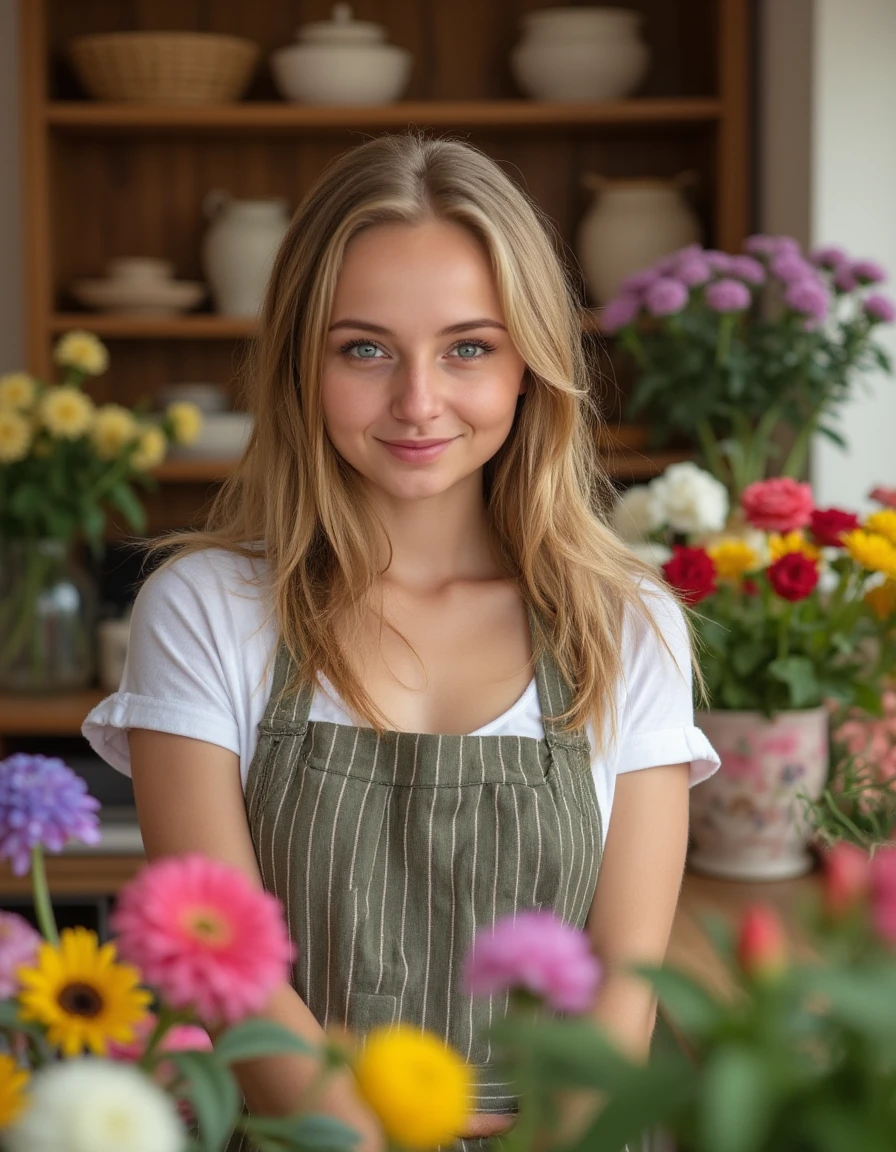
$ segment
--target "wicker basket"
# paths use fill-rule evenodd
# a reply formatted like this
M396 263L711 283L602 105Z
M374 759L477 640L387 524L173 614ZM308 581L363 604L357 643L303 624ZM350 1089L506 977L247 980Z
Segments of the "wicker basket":
M249 85L261 48L251 40L211 33L127 32L79 36L69 43L68 51L79 78L90 95L100 100L148 103L214 103L238 99Z

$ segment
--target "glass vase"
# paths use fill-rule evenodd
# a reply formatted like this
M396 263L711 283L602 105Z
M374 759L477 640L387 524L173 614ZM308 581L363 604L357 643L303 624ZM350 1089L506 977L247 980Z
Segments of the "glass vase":
M0 692L50 694L86 687L95 676L95 631L98 597L93 578L75 557L71 543L54 539L22 540L0 540Z

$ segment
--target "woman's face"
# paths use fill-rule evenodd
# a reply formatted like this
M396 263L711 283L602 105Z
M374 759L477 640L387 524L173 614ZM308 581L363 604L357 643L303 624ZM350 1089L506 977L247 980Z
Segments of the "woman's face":
M496 454L512 427L518 396L525 391L523 359L510 342L488 258L471 234L456 224L434 221L414 225L392 224L372 226L358 234L348 245L336 289L327 340L322 381L322 402L326 430L337 452L370 483L397 500L437 496L477 473Z

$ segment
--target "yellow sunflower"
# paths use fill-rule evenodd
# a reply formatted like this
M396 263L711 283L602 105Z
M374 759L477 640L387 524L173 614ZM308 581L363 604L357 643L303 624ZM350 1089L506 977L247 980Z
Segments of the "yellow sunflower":
M25 1087L29 1079L28 1072L20 1067L12 1056L0 1053L0 1129L5 1128L15 1121L23 1110L27 1102Z
M96 933L80 927L62 930L58 948L46 942L40 946L37 966L18 970L22 988L19 997L22 1019L36 1021L46 1026L48 1039L66 1057L78 1056L85 1047L98 1055L105 1055L109 1040L128 1043L134 1039L136 1025L145 1019L151 999L149 991L139 987L140 974L136 968L116 962L116 951L112 942L99 946Z
M709 546L707 550L715 566L718 578L727 581L735 581L759 566L759 558L753 548L743 540L733 537L721 539Z
M34 402L36 394L36 385L31 376L24 372L18 372L3 375L0 379L0 409L24 410L30 407Z
M108 367L109 356L105 346L94 334L81 330L75 330L64 335L57 344L54 350L54 359L57 364L66 367L72 367L87 375L101 375Z
M17 412L10 410L0 410L0 463L5 464L13 463L22 459L27 455L32 439L31 428L27 420Z
M149 425L142 431L137 447L131 457L131 463L134 468L147 471L153 469L164 460L167 449L167 440L162 430L154 425Z
M863 597L864 601L881 621L887 620L896 613L896 579L891 578L882 583L868 590Z
M98 456L105 460L110 460L120 455L124 448L140 435L140 429L133 415L128 409L116 404L106 404L97 409L90 432L90 437Z
M355 1063L355 1073L361 1093L378 1117L390 1139L408 1149L429 1149L448 1142L460 1132L470 1109L472 1078L469 1067L459 1055L434 1035L405 1025L375 1029L368 1035L365 1048Z
M879 534L889 541L892 545L896 546L896 509L887 508L868 515L864 526L866 530Z
M178 444L191 444L198 438L203 422L202 412L196 405L186 402L177 402L168 406L166 415L172 420L174 438Z
M870 570L881 572L896 579L896 547L882 535L857 529L844 534L842 541L844 546L851 556L862 566Z
M94 416L94 403L78 388L69 384L49 389L42 398L40 405L40 417L43 424L51 434L58 439L75 440L88 431Z
M818 561L820 557L820 550L813 544L799 531L792 531L785 534L772 534L769 538L769 545L770 563L774 563L785 555L799 552L812 561Z

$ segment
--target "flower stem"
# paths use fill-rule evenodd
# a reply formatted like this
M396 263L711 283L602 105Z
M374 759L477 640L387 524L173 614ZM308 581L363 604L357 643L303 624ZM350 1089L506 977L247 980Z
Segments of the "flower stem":
M181 1013L162 1004L159 1009L158 1018L143 1053L138 1062L139 1066L150 1072L158 1061L158 1052L161 1042L168 1031L183 1018Z
M59 946L59 935L54 915L45 868L43 850L40 845L34 845L31 850L31 883L36 915L39 927L45 939L54 946Z

